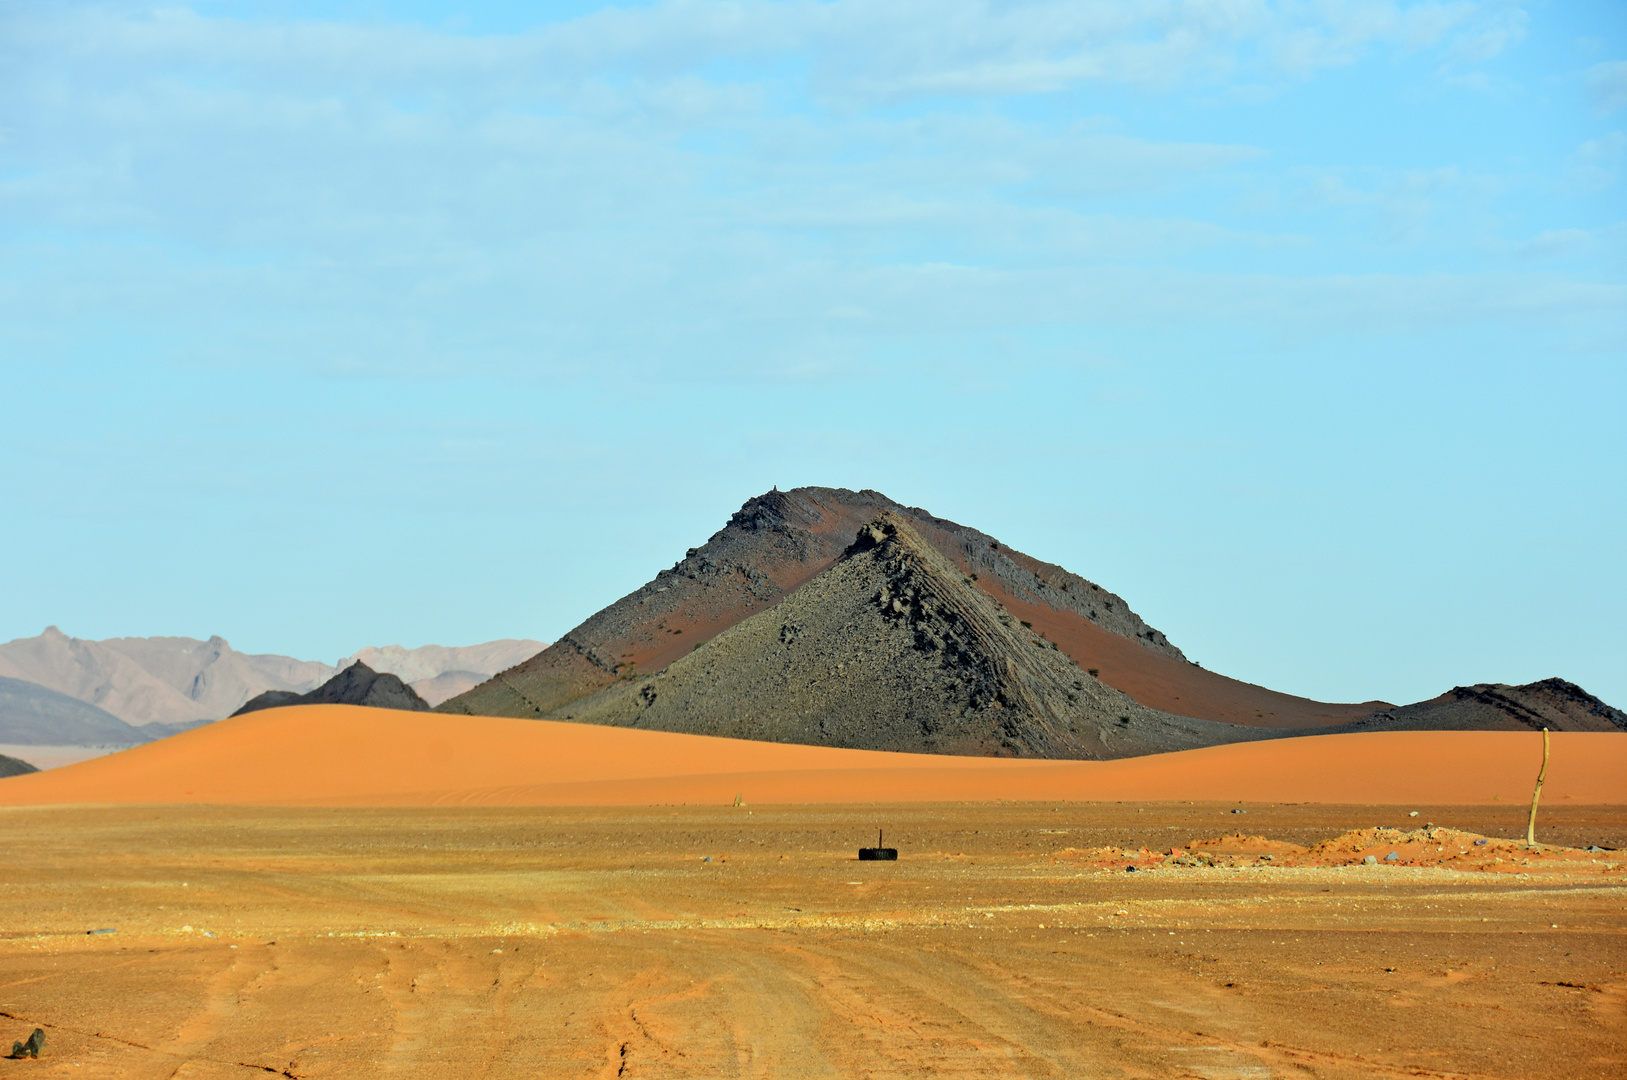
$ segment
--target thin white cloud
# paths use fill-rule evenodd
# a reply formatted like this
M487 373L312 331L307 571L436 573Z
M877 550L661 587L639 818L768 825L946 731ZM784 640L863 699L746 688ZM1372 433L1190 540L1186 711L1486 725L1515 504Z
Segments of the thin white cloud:
M1470 63L1480 63L1493 59L1526 37L1530 17L1518 7L1499 11L1493 7L1453 36L1451 43L1451 52L1454 59Z
M1615 185L1620 178L1624 159L1627 155L1627 135L1617 129L1599 138L1583 142L1572 156L1569 165L1569 180L1574 189L1589 193L1601 192Z
M1609 114L1627 105L1627 61L1618 60L1594 65L1585 72L1585 82L1589 95L1599 112Z
M1241 325L1251 319L1310 335L1505 316L1522 282L1467 274L1460 290L1416 238L1444 238L1438 250L1484 250L1484 236L1461 224L1462 206L1487 200L1479 179L1452 167L1295 173L1261 145L1124 131L1112 117L1030 116L1003 97L1103 81L1150 93L1254 78L1283 85L1375 50L1447 49L1494 10L1473 4L1061 3L679 3L606 11L523 34L467 38L410 26L247 23L190 12L74 7L61 15L10 15L0 45L9 172L0 177L0 217L16 224L0 259L0 297L13 340L101 320L202 364L283 365L341 371L457 371L569 379L683 367L698 377L765 367L789 377L858 370L877 342L928 341L952 328L966 340L1031 325ZM1424 253L1416 262L1374 275L1351 275L1352 256L1406 241ZM1555 277L1545 312L1601 311ZM1595 181L1616 163L1602 143L1578 155ZM965 101L892 106L913 95L965 95ZM1559 267L1568 249L1556 240L1544 266Z
M1304 77L1323 67L1346 65L1372 46L1420 50L1453 40L1453 49L1488 56L1517 38L1518 15L1475 3L1268 4L1262 0L1050 0L1005 5L972 0L847 0L777 3L764 0L674 0L647 8L608 9L520 34L479 36L441 34L421 27L307 22L272 24L206 17L190 10L74 6L32 17L14 12L8 27L11 57L49 54L72 65L199 65L249 82L274 76L278 86L323 85L434 92L451 82L478 78L482 94L562 94L596 72L620 71L660 80L719 61L799 55L809 56L820 91L840 98L891 98L920 94L999 94L1047 92L1090 81L1160 88L1230 79L1249 69Z

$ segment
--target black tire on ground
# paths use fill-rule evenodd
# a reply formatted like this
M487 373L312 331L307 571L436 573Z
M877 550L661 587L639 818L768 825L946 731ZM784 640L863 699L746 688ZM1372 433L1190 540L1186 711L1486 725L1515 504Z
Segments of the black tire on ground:
M898 857L898 850L894 848L860 848L858 857L860 861L896 861Z

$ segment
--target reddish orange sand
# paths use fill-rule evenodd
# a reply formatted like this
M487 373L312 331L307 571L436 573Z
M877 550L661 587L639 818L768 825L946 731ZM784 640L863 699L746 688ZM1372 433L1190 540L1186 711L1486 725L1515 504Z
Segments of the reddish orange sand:
M913 755L763 743L553 722L411 713L344 706L301 706L252 713L109 756L0 782L0 805L178 803L278 806L616 805L725 804L741 793L749 804L1025 800L1091 801L1170 800L1390 804L1519 804L1528 799L1542 751L1535 732L1392 732L1285 739L1107 762L1062 762ZM1627 734L1556 733L1543 801L1549 804L1627 804Z

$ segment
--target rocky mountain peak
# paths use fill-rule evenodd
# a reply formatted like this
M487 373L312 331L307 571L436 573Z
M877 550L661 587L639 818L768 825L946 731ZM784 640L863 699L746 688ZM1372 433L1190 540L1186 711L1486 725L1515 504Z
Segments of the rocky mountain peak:
M719 531L638 590L607 606L561 637L553 647L437 707L445 711L535 717L595 691L628 674L661 668L689 652L697 640L712 638L740 621L780 602L831 565L854 543L860 529L880 522L907 523L914 543L939 554L957 575L962 570L983 592L1033 606L1065 620L1078 618L1160 656L1184 661L1179 649L1135 614L1121 598L1061 568L1026 556L983 533L899 503L874 490L806 487L772 491L748 499Z
M737 623L652 675L632 676L547 714L552 718L773 741L894 750L1071 758L1110 757L1215 741L1214 725L1150 711L1084 673L1052 643L1012 615L924 537L909 513L885 509L855 531L837 561L776 605Z

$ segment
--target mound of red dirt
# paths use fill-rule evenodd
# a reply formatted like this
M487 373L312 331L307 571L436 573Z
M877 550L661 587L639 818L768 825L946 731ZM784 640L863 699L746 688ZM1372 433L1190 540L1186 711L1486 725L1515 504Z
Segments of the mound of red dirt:
M1054 854L1057 860L1098 868L1133 867L1138 870L1214 867L1236 868L1269 866L1279 868L1347 866L1406 867L1432 867L1496 873L1589 872L1627 876L1627 853L1526 843L1428 824L1411 831L1380 827L1351 831L1322 841L1310 847L1239 833L1192 841L1163 852L1109 848L1064 849Z

